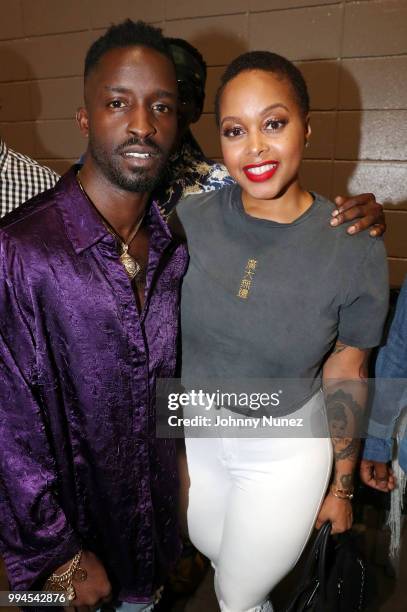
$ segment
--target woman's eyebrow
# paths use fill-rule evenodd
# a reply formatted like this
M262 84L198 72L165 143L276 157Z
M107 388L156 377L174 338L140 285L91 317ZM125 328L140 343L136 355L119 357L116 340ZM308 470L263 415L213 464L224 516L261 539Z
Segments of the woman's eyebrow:
M282 103L275 103L266 107L262 110L260 114L263 115L269 112L269 111L279 107L284 109L288 112L290 111L289 110L287 106ZM240 118L235 116L227 116L222 119L220 126L221 125L226 121L233 121L237 122L241 119Z
M272 110L279 107L284 108L288 113L289 111L289 110L287 106L282 103L275 103L273 104L268 106L260 112L262 113L260 114L265 114L271 110Z
M221 126L225 121L233 121L238 122L239 120L239 118L234 116L227 116L223 118L221 122Z

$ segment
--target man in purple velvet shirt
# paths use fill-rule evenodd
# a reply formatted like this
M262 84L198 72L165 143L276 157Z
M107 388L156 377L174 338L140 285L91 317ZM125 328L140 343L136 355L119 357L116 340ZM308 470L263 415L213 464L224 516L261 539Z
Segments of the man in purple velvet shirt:
M159 30L142 23L127 22L113 27L90 48L85 63L85 107L77 114L81 130L89 139L88 151L79 175L75 166L53 188L16 210L4 220L0 234L1 264L0 295L0 433L1 461L0 484L0 545L13 591L40 588L46 583L55 592L59 579L72 597L72 605L99 605L113 593L124 611L133 602L133 610L147 609L179 549L176 510L177 479L174 442L155 438L154 393L156 378L173 376L175 367L179 285L187 263L186 247L174 242L150 195L161 174L177 132L177 86L171 54Z

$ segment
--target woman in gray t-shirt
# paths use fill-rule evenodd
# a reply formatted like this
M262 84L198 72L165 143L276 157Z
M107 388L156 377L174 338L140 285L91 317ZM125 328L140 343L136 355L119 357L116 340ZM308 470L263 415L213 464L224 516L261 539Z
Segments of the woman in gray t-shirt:
M212 193L189 197L178 206L177 213L187 238L191 258L182 293L182 359L184 383L212 378L241 380L256 378L286 381L288 402L275 400L285 388L282 383L265 412L263 424L271 434L248 435L259 413L252 413L241 430L235 411L219 411L200 424L213 427L207 438L185 437L190 481L188 516L189 534L194 545L210 558L215 568L215 587L221 609L230 612L272 610L267 594L295 564L313 528L330 519L333 534L350 529L352 522L353 475L359 446L350 433L363 407L369 348L378 345L387 308L387 271L383 241L363 235L350 239L345 228L332 232L328 223L333 205L320 196L302 189L298 175L304 149L311 134L307 87L299 70L286 59L268 52L251 52L237 58L225 71L215 104L225 165L237 184ZM326 434L311 438L293 428L311 418ZM319 389L323 380L327 388L326 403L332 414L332 442L327 433L323 397ZM281 437L272 436L273 418L275 431L284 416L290 426ZM339 379L353 380L353 384L339 384Z

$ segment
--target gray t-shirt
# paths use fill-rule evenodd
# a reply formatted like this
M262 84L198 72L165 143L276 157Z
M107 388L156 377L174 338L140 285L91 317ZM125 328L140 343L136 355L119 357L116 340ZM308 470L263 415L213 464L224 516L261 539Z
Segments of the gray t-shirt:
M186 234L190 256L189 268L183 282L181 310L182 336L182 377L184 381L215 378L305 379L299 394L284 413L288 414L304 403L320 387L322 364L337 339L348 345L363 348L379 345L388 305L388 282L385 250L382 240L371 238L366 231L353 237L346 234L346 226L331 229L329 222L333 204L316 193L311 207L292 223L284 224L252 217L245 213L238 184L210 193L190 196L177 205L177 214Z

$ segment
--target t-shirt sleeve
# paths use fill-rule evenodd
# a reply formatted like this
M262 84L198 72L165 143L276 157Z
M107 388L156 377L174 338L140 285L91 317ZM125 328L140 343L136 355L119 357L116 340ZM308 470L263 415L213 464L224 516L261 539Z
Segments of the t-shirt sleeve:
M211 224L213 223L211 211L214 203L219 197L219 190L203 193L190 195L182 199L177 205L175 209L175 215L177 216L179 225L182 229L190 252L195 251L195 249L207 249L211 230Z
M196 216L196 204L199 203L201 193L182 198L173 210L167 221L170 228L173 234L179 237L182 235L183 241L188 243L188 247L191 240L191 232L195 225L194 220Z
M361 348L370 348L380 344L384 322L387 314L389 297L388 268L385 248L382 240L369 238L372 242L368 246L366 254L356 266L350 282L349 288L341 306L339 312L338 340L350 346Z
M205 194L195 194L191 195L188 195L182 198L177 204L174 210L179 219L182 224L189 223L190 219L196 217L196 211L202 200L205 199Z

